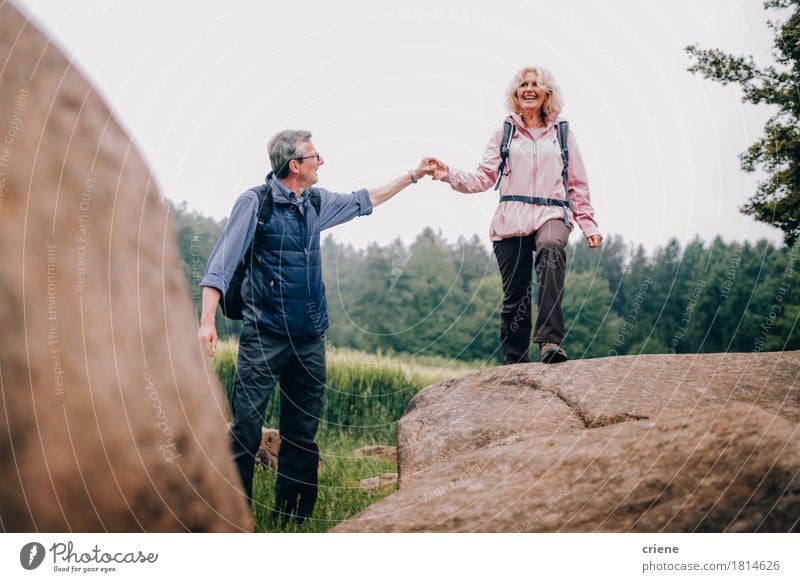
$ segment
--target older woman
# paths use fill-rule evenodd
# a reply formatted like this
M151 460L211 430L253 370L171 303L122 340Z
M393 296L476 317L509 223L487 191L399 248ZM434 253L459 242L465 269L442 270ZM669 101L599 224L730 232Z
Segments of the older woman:
M563 162L557 134L557 120L563 104L560 90L552 75L543 67L525 67L514 76L507 93L508 118L514 129L505 166L499 178L500 201L491 224L490 234L502 278L504 293L500 335L505 364L527 362L531 335L531 312L532 272L535 267L538 290L538 312L534 340L540 347L540 359L546 363L564 362L568 356L560 345L566 335L561 306L565 276L566 246L573 223L577 223L591 248L597 248L602 240L590 201L586 171L572 131L568 133L568 169L567 192L562 178ZM480 164L473 173L449 167L435 158L428 158L428 163L435 167L434 178L449 183L454 190L466 193L483 192L494 185L500 172L503 131L501 126L490 138Z

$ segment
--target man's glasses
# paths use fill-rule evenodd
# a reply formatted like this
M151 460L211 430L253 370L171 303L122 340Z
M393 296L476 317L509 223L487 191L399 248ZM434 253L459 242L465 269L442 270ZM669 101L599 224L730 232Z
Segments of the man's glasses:
M311 158L316 158L317 162L319 162L321 158L320 153L316 153L314 154L298 158L294 158L298 161L300 161Z

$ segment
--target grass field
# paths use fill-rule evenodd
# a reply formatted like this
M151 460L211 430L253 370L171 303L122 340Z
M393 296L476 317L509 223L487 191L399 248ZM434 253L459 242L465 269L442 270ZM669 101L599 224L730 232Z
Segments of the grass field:
M343 520L355 515L367 507L394 491L394 486L388 487L379 492L372 493L362 490L359 484L361 479L396 471L395 463L377 458L355 458L352 452L364 444L357 440L344 438L336 442L320 441L321 457L321 466L319 474L319 490L317 503L312 517L299 526L291 523L284 529L279 529L269 518L274 502L274 488L276 472L258 465L254 482L254 499L259 500L254 509L257 532L285 531L290 532L325 532Z
M414 357L390 354L369 354L352 350L329 348L327 352L328 381L325 392L325 400L318 438L322 459L319 477L319 494L313 517L301 525L291 525L280 531L269 519L274 499L275 472L257 464L254 485L254 511L257 531L325 532L338 523L354 515L392 492L392 487L373 493L363 491L358 483L361 479L397 471L395 463L377 458L355 458L352 452L363 446L373 444L396 445L396 425L414 394L426 386L443 380L468 374L480 369L480 365L432 357ZM214 365L227 394L231 393L235 372L238 344L232 340L218 343ZM278 427L278 398L273 397L266 413L266 427Z

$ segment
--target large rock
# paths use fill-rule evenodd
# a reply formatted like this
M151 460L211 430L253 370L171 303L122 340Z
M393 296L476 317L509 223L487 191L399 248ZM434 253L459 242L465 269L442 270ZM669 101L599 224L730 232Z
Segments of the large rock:
M639 356L577 361L554 366L531 364L497 368L427 388L413 399L398 429L400 490L335 529L341 531L788 531L798 529L800 521L800 352L782 353Z
M225 405L219 384L197 345L195 323L168 213L145 162L100 96L54 45L9 2L0 3L0 199L0 326L3 342L0 357L0 464L4 478L0 493L0 531L252 531L252 523L228 449Z

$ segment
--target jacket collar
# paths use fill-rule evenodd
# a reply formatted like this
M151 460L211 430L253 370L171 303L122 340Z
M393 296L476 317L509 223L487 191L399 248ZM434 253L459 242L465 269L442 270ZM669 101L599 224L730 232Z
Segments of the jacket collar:
M516 113L511 113L508 117L513 121L518 128L526 131L530 132L530 128L526 128L523 120L520 114ZM550 114L545 120L545 127L551 130L558 120L558 114Z
M283 204L304 204L308 194L308 190L303 192L299 200L295 198L294 193L287 188L277 177L275 177L273 172L270 172L265 179L265 183L271 183L273 198L276 203Z

